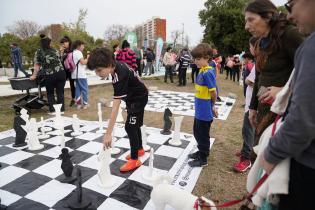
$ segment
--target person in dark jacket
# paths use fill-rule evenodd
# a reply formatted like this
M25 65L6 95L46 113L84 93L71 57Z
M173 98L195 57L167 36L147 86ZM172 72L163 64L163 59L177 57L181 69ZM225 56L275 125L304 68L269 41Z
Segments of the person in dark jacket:
M280 88L286 84L293 69L295 51L303 41L303 36L298 32L297 28L291 25L286 18L285 13L279 13L276 6L270 0L255 0L250 2L245 9L245 29L251 33L255 37L259 39L255 47L256 65L256 74L253 92L250 107L249 116L251 124L256 128L255 133L256 134L255 139L254 146L258 143L261 133L275 120L276 115L270 112L270 107L275 96L274 92L278 92ZM263 93L267 88L267 92Z
M22 55L21 50L16 43L12 43L10 47L11 47L11 58L14 69L14 77L17 77L18 73L18 70L20 70L26 77L30 75L24 70L22 62Z

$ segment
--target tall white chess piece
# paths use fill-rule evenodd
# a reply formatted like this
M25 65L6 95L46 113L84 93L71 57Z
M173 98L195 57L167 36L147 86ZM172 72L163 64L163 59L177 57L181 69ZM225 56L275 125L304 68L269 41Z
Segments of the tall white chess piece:
M61 114L61 110L62 104L54 104L53 106L55 110L55 116L54 127L59 130L61 130L61 126L63 126Z
M102 116L101 103L98 103L98 112L99 126L99 130L95 132L98 133L102 133L102 134L106 132L107 131L103 129L103 123Z
M108 188L113 186L115 183L115 181L112 176L110 170L110 159L111 157L110 150L106 149L105 150L102 148L98 156L98 161L100 162L100 166L98 171L99 185L104 188Z
M147 171L148 172L143 173L142 178L147 181L151 182L156 180L158 178L157 174L154 173L154 150L152 147L150 151L149 163L149 167Z
M175 146L180 146L182 143L180 139L180 130L182 121L184 117L182 116L177 116L179 117L174 117L175 125L173 136L173 137L170 141L169 139L169 144Z
M150 151L151 147L148 145L147 144L147 136L146 129L146 125L144 125L141 127L142 143L143 149L146 151Z
M28 124L26 125L22 125L22 127L28 134L28 149L33 151L34 150L40 150L44 148L44 145L40 144L37 134L38 128L35 118L31 118Z
M123 118L121 105L120 105L118 110L118 114L116 120L116 122L124 122L124 118Z
M40 124L40 128L41 134L37 137L40 139L46 139L50 137L50 135L46 134L45 126L44 125L44 120L42 116L41 118Z
M79 119L77 115L78 114L73 114L73 123L72 125L74 132L71 133L71 136L78 136L83 134L82 130L81 132L80 129Z

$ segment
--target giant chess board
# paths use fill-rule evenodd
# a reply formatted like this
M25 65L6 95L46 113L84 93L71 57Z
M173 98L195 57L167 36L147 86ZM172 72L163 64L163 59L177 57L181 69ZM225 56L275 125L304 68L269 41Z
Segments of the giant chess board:
M61 169L61 160L58 158L60 154L60 138L51 118L44 121L45 126L54 129L48 133L50 137L48 139L39 141L46 147L37 151L31 151L26 148L21 150L11 147L15 139L15 132L12 130L0 133L0 162L2 166L0 169L0 191L1 205L8 206L10 210L31 209L29 210L69 209L66 201L74 192L75 184L67 184L59 182L63 173ZM155 208L150 200L150 194L153 183L143 180L142 176L148 169L148 164L149 153L140 158L144 164L133 172L123 173L119 171L120 166L126 162L125 157L129 152L129 141L122 124L116 124L115 129L115 145L122 150L118 155L112 155L110 162L110 169L116 184L109 188L103 188L98 185L98 181L97 172L100 164L97 159L97 154L102 147L102 134L95 133L99 126L98 122L84 121L80 119L80 129L84 133L76 137L71 137L73 118L64 117L65 146L69 148L70 152L71 158L76 168L80 168L82 173L82 179L83 195L91 199L93 204L89 209L104 209L119 210L143 209L150 210ZM187 155L196 149L196 143L194 137L190 134L180 132L181 145L177 147L169 145L168 141L173 135L160 135L160 129L147 127L148 143L154 150L154 172L158 174L164 174L168 173L172 178L172 184L191 192L195 185L202 168L192 168L188 166L188 162ZM211 139L211 146L212 146L214 139ZM106 122L104 126L106 129Z
M172 113L178 115L193 116L195 115L194 98L194 93L180 92L160 90L156 91L150 91L149 94L148 102L145 108L146 111L159 112L164 112L165 108L169 108L172 112ZM223 100L220 102L216 102L215 106L217 107L219 115L217 119L223 120L227 119L231 111L236 100L228 97L219 97ZM122 105L123 108L126 105Z

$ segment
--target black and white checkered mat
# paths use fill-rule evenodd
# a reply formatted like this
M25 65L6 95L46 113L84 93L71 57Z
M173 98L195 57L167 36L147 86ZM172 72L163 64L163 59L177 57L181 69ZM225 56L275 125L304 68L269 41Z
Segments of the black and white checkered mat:
M53 131L49 132L50 138L40 141L45 146L43 150L35 151L31 151L27 149L18 150L12 147L15 137L15 132L12 130L0 133L0 162L2 166L0 169L0 192L1 204L9 207L8 209L12 210L31 209L29 210L68 209L66 201L74 192L75 188L75 184L67 184L59 182L63 173L61 169L61 161L58 157L60 153L58 147L60 143L60 139L51 119L45 120L45 125L53 128ZM97 172L100 164L97 159L97 154L102 147L102 134L95 133L98 129L98 123L89 121L80 121L80 129L84 133L76 137L71 137L73 119L64 117L65 125L65 144L70 150L71 158L75 166L81 168L82 176L83 196L87 196L92 201L93 205L90 209L109 209L113 210L146 209L155 209L150 200L150 193L152 189L152 183L143 180L142 175L148 170L149 152L140 158L144 164L133 172L121 174L119 168L126 162L125 157L129 152L129 141L122 124L117 124L115 128L116 146L121 149L121 153L111 157L110 168L116 184L110 188L103 188L98 185L98 181ZM160 129L147 127L148 141L148 145L154 148L154 171L158 174L162 174L169 173L174 181L171 183L188 191L192 191L201 172L201 168L190 168L187 163L188 162L187 155L196 149L196 143L194 138L191 134L181 133L182 146L176 147L169 145L168 141L172 136L165 136L160 134ZM213 145L214 138L210 141Z

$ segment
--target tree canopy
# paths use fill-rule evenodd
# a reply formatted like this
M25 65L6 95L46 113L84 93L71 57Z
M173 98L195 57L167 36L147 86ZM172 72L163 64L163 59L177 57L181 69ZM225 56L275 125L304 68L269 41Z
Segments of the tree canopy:
M248 0L207 0L204 5L205 5L205 9L201 10L199 14L200 20L201 25L205 27L203 41L209 43L213 44L222 52L226 54L233 54L238 53L244 50L248 49L248 40L250 36L244 29L245 24L244 17L244 9L245 5L250 1Z
M38 35L39 33L43 33L47 35L52 35L53 27L59 26L60 30L57 31L57 36L52 37L52 45L55 49L59 49L59 41L62 36L66 35L70 37L72 41L79 40L85 42L85 52L91 50L96 47L101 47L105 41L102 39L96 39L87 32L86 29L85 19L88 13L87 9L80 9L79 14L77 18L74 22L59 24L54 24L42 27L33 22L22 20L16 22L11 26L8 27L10 33L0 34L0 54L2 62L7 66L11 62L10 51L10 44L15 43L21 48L24 62L26 60L28 64L33 65L33 59L35 52L39 47L39 41L40 39Z

